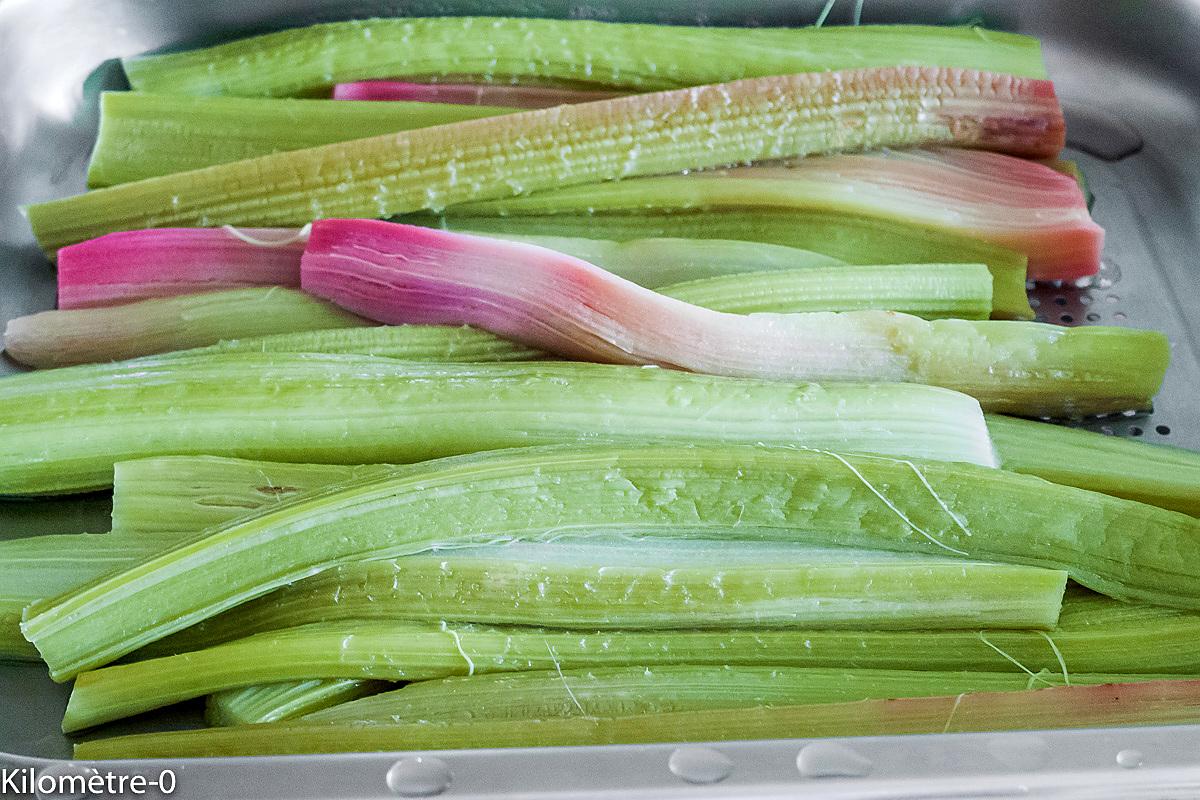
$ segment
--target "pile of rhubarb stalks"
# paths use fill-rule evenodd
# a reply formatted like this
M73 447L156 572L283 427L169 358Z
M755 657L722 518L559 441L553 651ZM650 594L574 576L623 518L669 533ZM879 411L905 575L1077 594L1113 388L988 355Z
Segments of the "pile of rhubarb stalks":
M725 29L496 18L426 18L331 23L124 63L133 90L104 95L87 193L28 207L29 223L58 272L59 308L8 322L5 351L35 370L0 380L0 494L37 497L113 488L112 529L0 542L0 655L45 662L54 681L75 681L62 728L80 734L79 759L801 737L1200 722L1200 455L1050 423L1150 408L1169 362L1169 343L1156 331L1033 323L1025 281L1084 281L1098 272L1103 242L1075 164L1060 159L1065 124L1036 39L973 28L903 26ZM203 697L210 728L105 738L97 725Z

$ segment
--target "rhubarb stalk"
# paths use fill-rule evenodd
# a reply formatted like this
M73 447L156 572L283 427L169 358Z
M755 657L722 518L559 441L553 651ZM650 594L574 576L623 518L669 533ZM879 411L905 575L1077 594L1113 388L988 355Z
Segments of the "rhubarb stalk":
M994 465L995 459L978 404L967 396L939 389L909 385L832 384L828 386L695 376L675 371L570 363L436 365L361 356L274 353L175 356L18 375L0 383L0 494L50 493L111 486L114 462L168 454L207 454L324 463L409 462L484 449L588 440L765 443Z
M1160 386L1170 357L1167 340L1159 332L1097 327L1071 329L1034 323L922 319L889 312L733 315L710 311L652 292L579 259L531 245L371 220L323 220L314 224L302 261L302 287L358 314L386 323L468 324L567 358L627 364L654 364L703 373L785 380L877 380L925 383L959 390L977 397L985 409L1028 415L1073 416L1147 407Z
M775 245L824 253L843 262L862 265L890 263L986 263L993 276L993 316L1003 319L1034 319L1026 291L1026 256L971 238L906 223L835 213L805 214L789 211L764 209L673 212L669 214L555 214L543 216L467 216L451 211L441 216L407 215L404 221L536 244L577 256L651 288L656 287L639 279L639 273L623 273L618 262L605 261L607 254L559 242L581 242L586 237L614 240L629 248L635 241L663 241L664 237L686 237L697 244L713 240ZM690 280L693 276L682 276L676 280Z
M992 309L992 282L978 265L960 264L867 265L836 270L839 260L808 251L768 244L718 240L650 239L623 243L575 238L500 236L543 246L580 257L633 281L702 306L730 312L844 310L867 308L902 311L929 317L987 318ZM199 229L122 231L61 249L58 261L59 309L125 303L149 298L254 286L300 286L300 261L308 231L289 229ZM345 335L354 340L391 335L359 332ZM728 279L707 284L702 281L721 277ZM331 352L313 341L317 352Z
M304 722L334 723L399 724L423 722L448 723L493 720L542 720L580 716L600 718L723 708L735 709L943 695L988 691L1016 691L1064 684L1062 675L1027 676L1022 673L944 672L921 670L864 670L849 668L815 669L773 665L668 665L649 668L642 666L488 674L421 681L306 715ZM1097 685L1161 679L1165 676L1096 675L1074 674L1067 679L1072 685Z
M1029 691L971 693L925 698L908 698L796 706L762 707L737 711L715 710L603 718L575 717L564 719L441 724L375 725L290 723L123 736L77 744L74 757L83 759L208 757L331 752L440 750L445 749L581 745L940 733L1028 729L1187 724L1200 721L1200 681L1186 680L1088 686L1062 686Z
M886 632L868 631L801 631L791 644L806 657L796 666L838 668L849 665L856 668L997 671L1013 670L1025 676L1061 676L1065 666L1072 681L1077 673L1170 673L1180 675L1200 675L1200 660L1190 643L1200 634L1200 615L1143 604L1129 604L1075 588L1066 593L1058 625L1051 631L979 631L975 630ZM333 679L298 683L269 684L210 695L209 706L227 724L273 721L301 715L301 708L328 707L341 692L375 693L383 688L378 683L360 679ZM712 632L694 633L677 632L677 645L694 636L710 638L709 645L719 650L731 646L729 641L715 639ZM783 663L780 651L771 650L752 663ZM756 634L767 639L791 636L793 632L762 630Z
M625 540L593 536L542 543L518 543L414 555L398 559L345 564L251 602L151 646L155 653L191 650L255 633L315 622L381 620L479 623L585 629L766 628L911 630L968 628L1051 629L1057 618L1066 575L1060 571L994 564L968 564L949 558L751 542Z
M1185 515L990 468L967 465L839 455L825 451L747 446L590 446L570 445L493 451L426 462L385 478L342 485L221 526L123 573L106 578L87 588L28 608L22 630L47 661L53 678L64 680L303 577L353 561L395 558L435 548L507 541L544 541L566 531L631 531L650 536L769 540L908 552L1063 569L1077 582L1115 597L1198 609L1196 564L1200 563L1200 521Z
M516 109L427 102L344 102L335 104L320 99L282 99L194 96L123 91L100 94L100 127L88 167L88 186L103 187L260 156L401 131L509 113Z
M30 367L47 368L119 360L214 344L222 340L285 333L365 326L371 323L300 291L278 287L237 289L150 299L111 307L45 311L9 320L4 333L4 351L15 360Z
M45 252L112 231L151 227L234 225L301 225L322 217L394 215L554 188L650 174L884 146L898 147L938 143L1037 157L1055 157L1065 142L1062 112L1050 82L954 68L890 67L758 78L479 119L276 154L113 187L28 207L27 214Z
M126 59L123 65L135 89L176 94L266 96L302 94L340 82L367 79L470 79L488 83L563 83L646 91L789 73L900 65L928 65L996 71L1036 78L1045 78L1039 43L1031 37L976 28L914 25L795 28L729 28L607 23L594 21L481 17L435 17L431 18L357 20L308 26L191 51Z
M1090 218L1085 197L1074 179L1042 164L997 153L934 149L838 155L779 165L764 165L669 176L639 178L586 187L570 187L509 199L467 203L452 209L452 214L517 216L567 214L669 214L673 211L777 209L796 213L796 225L806 225L809 219L827 213L878 218L975 238L1025 254L1031 280L1074 280L1098 272L1104 231Z
M1182 448L1151 444L1121 437L1027 420L989 415L988 425L1004 467L1009 470L1038 476L1057 483L1083 488L1158 506L1200 517L1200 453Z
M240 229L228 228L172 228L117 232L61 249L58 255L58 296L60 309L109 305L196 292L260 286L300 286L300 262L308 232L300 229ZM796 248L732 240L650 239L621 242L561 237L500 236L550 248L582 258L649 288L733 274L839 265L839 259Z
M299 263L307 237L306 232L290 229L203 229L181 228L116 232L59 250L57 263L58 303L60 310L112 305L153 298L257 286L299 287Z
M209 725L220 726L272 722L295 718L390 688L393 684L385 682L351 679L317 680L270 684L240 689L225 690L210 695L206 703L205 718Z

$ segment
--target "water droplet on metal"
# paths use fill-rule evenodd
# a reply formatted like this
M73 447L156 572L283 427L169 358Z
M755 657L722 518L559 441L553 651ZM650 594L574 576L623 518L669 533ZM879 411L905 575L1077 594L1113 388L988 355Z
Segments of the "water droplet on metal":
M426 797L440 794L448 788L452 779L452 774L448 765L438 758L417 756L401 759L390 768L386 777L387 785L392 792L405 797Z
M733 768L733 763L728 756L712 748L696 746L679 747L669 756L668 767L673 774L690 783L699 784L710 784L719 782L729 776Z
M98 774L97 770L91 767L70 762L63 762L50 765L38 773L35 783L36 795L39 800L79 800L87 795L86 787L82 787L82 791L70 791L71 788L79 788L79 781L69 782L61 779L74 777L86 779ZM43 784L51 790L43 792ZM68 791L56 791L61 788Z
M1119 766L1126 769L1135 769L1141 766L1144 760L1143 754L1139 751L1135 749L1126 749L1118 752L1116 756L1116 761Z
M870 760L846 746L829 742L817 742L801 748L796 760L798 769L803 776L812 778L829 777L861 777L869 774L873 766Z
M1048 763L1050 756L1050 748L1046 740L1039 736L1024 734L1013 734L992 738L987 744L987 751L999 762L1014 769L1023 770L1037 769Z

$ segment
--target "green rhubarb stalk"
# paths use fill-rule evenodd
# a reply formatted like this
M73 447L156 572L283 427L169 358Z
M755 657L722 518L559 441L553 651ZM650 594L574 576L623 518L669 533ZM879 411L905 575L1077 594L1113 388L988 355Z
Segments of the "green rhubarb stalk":
M588 440L767 443L994 465L995 459L978 404L963 394L908 384L802 384L688 375L678 371L564 362L457 365L418 364L365 356L244 353L142 360L31 373L0 380L0 494L50 493L111 486L115 462L167 454L205 454L317 463L410 462L485 449Z
M376 19L322 24L282 31L198 50L125 59L124 66L134 89L200 95L286 96L311 92L337 83L376 78L454 78L462 82L550 82L640 90L665 89L758 76L902 64L974 68L1038 78L1046 77L1038 41L1031 37L967 27L881 26L810 28L718 28L606 23L591 21L488 17L436 18Z
M117 464L113 501L113 530L126 533L167 532L186 533L226 522L307 491L391 468L285 464L205 457L164 457ZM1086 591L1068 591L1057 626L1050 635L1073 668L1089 672L1129 672L1137 668L1153 672L1200 672L1200 663L1188 643L1200 635L1200 616L1158 607L1118 602ZM838 658L868 666L903 668L907 662L883 660L893 649L902 660L905 653L927 651L928 668L997 670L1008 664L1001 651L1035 671L1055 667L1055 653L1041 634L994 631L986 640L971 632L945 631L928 640L919 632L889 639L870 632L862 634L873 648L870 652L840 651L825 632L816 632L814 658L831 651L834 660L821 663L835 667ZM161 653L174 641L190 650L247 634L237 626L248 622L248 612L288 596L303 597L312 586L333 584L333 572L319 575L163 640ZM387 562L347 566L334 572L380 572L389 585L372 587L363 581L343 582L337 601L352 604L355 590L363 589L368 597L391 589ZM319 619L319 603L307 608L296 606L292 616L277 618L276 628ZM261 630L269 629L269 615L263 615ZM1130 653L1137 653L1136 663L1130 663ZM359 598L358 607L371 608Z
M882 632L876 631L804 631L795 639L787 639L793 632L767 630L756 632L768 639L779 638L801 648L805 660L795 662L797 666L829 668L846 667L896 670L907 669L997 671L1016 671L1025 676L1066 673L1074 681L1074 673L1162 673L1179 675L1200 674L1200 656L1192 644L1200 634L1200 615L1150 605L1125 603L1073 587L1065 595L1058 624L1053 631L979 631L975 630ZM275 684L230 691L213 696L208 703L236 711L246 697L247 713L227 719L242 723L287 719L292 706L305 704L296 696L311 690L313 707L321 704L328 686L347 680L313 681L310 690L299 690L296 684ZM713 632L680 632L684 640L707 636L711 647L723 649ZM278 692L281 704L276 708L269 699ZM776 651L763 658L781 658Z
M15 360L31 367L44 368L117 360L209 345L224 339L370 325L367 321L300 291L278 287L260 287L150 299L119 306L45 311L9 320L4 335L5 352Z
M318 702L330 681L428 679L432 676L642 664L776 664L807 668L1011 672L1024 679L1047 672L1072 678L1077 673L1195 674L1200 671L1200 659L1191 643L1200 630L1200 615L1141 604L1128 604L1078 590L1069 593L1058 626L1052 631L960 630L937 631L819 630L760 629L716 631L563 631L351 620L270 631L215 646L83 673L67 711L72 725L93 724L78 721L118 717L234 686L326 677L312 688ZM286 689L291 702L302 703L305 691Z
M1057 620L1066 577L1062 571L994 564L967 563L949 558L759 542L684 540L661 541L590 536L542 544L518 543L417 554L397 559L345 564L280 589L150 645L143 653L184 652L260 632L315 622L367 620L446 621L584 629L755 628L861 629L890 630L977 628L1052 628Z
M304 716L329 707L345 703L391 687L388 682L343 679L326 681L314 680L264 685L224 691L210 695L206 702L205 718L209 725L222 726L274 722Z
M315 624L260 634L211 648L112 666L84 673L77 678L64 716L63 731L74 731L207 694L258 684L319 678L415 681L490 673L565 670L639 665L642 669L664 665L742 665L809 666L813 640L782 631L748 630L706 633L686 630L629 632L544 631L530 628L485 628L468 625L360 622L351 625ZM1026 685L1028 676L1014 669L1008 676L1011 685ZM841 665L828 671L844 671Z
M1000 671L1013 669L1028 673L1068 670L1084 672L1200 674L1200 659L1191 643L1200 632L1200 614L1138 603L1121 602L1074 586L1065 593L1057 626L1047 632L1035 630L978 630L900 631L808 629L800 631L801 639L786 639L804 645L803 666L834 667L848 665L865 668ZM146 654L188 651L189 630L140 651ZM702 631L691 631L688 636L707 637L710 644L722 640ZM185 645L172 651L165 646L174 639ZM198 635L191 644L209 646L222 641L204 644ZM346 620L347 630L357 627L360 621ZM758 633L789 633L782 630L760 629ZM230 641L241 636L235 631L229 631Z
M20 624L25 606L39 597L8 596L11 592L5 591L5 596L0 597L0 663L6 660L33 661L41 659L36 649L25 639L20 630Z
M479 233L490 237L536 245L577 257L645 287L658 290L676 284L737 274L836 266L846 263L840 259L801 248L729 239L704 239L660 237L616 241L578 236L527 236L497 230Z
M992 311L992 279L985 265L979 264L916 264L918 265L845 266L728 275L664 287L658 292L691 304L729 313L791 313L817 311L892 310L932 319L944 318L988 319Z
M1026 257L1016 252L967 237L895 221L842 214L762 209L721 211L684 211L668 214L554 214L543 216L469 216L452 210L441 217L409 216L404 221L441 225L456 230L537 244L574 255L649 287L656 287L612 267L608 261L591 259L590 254L547 241L555 238L572 242L588 236L632 245L632 240L672 237L749 241L819 252L849 263L863 265L893 263L984 263L992 274L994 316L1009 319L1033 319L1026 291Z
M295 722L114 737L79 743L74 750L76 759L163 758L369 751L411 751L449 749L732 740L910 734L1000 730L1184 724L1200 722L1200 681L1152 681L1143 683L1052 687L1031 691L979 693L796 706L759 707L731 713L725 709L603 718L574 717L559 719L436 724L380 725L328 724Z
M334 464L297 464L199 455L154 457L119 462L114 465L113 486L112 529L113 533L142 535L160 532L184 535L220 525L324 488L372 476L384 477L404 468L383 464L354 466Z
M82 534L48 535L0 541L0 659L38 660L37 650L21 635L20 624L24 608L34 601L55 596L86 585L111 572L124 570L145 560L178 540L177 536L149 531L139 537L115 537L105 534Z
M564 106L431 127L282 153L116 186L28 207L27 214L42 248L51 255L60 247L114 231L156 227L234 225L301 225L319 218L394 215L564 186L728 164L874 147L941 143L1043 157L1055 156L1065 140L1061 109L1049 82L952 68L901 67L842 72L801 73Z
M564 532L634 532L640 535L782 541L907 552L1064 569L1077 582L1115 597L1199 609L1200 519L983 466L840 455L818 450L748 446L581 446L577 444L505 450L426 462L385 479L354 483L282 504L255 517L229 523L123 573L27 610L22 632L38 647L54 678L64 680L303 577L352 561L394 558L439 547L551 538Z
M726 708L730 709L849 702L861 700L944 695L986 691L1009 691L1063 684L1062 676L1006 673L905 670L814 669L771 665L665 665L652 668L640 666L492 674L421 681L318 711L302 717L305 722L399 724L425 722L451 723L490 720L539 720L579 716L599 718ZM1070 684L1095 685L1160 680L1166 676L1102 675L1070 675Z
M1012 471L1036 475L1051 481L1151 504L1200 517L1200 453L1180 448L1163 446L1061 426L989 414L988 425L1004 467Z
M409 361L452 363L481 363L537 360L547 357L544 353L467 326L399 325L304 331L238 339L224 339L213 345L169 354L184 356L242 353L318 353L374 356Z
M412 129L510 113L513 109L484 106L421 102L328 101L313 99L279 99L224 97L191 97L184 95L135 92L102 92L100 99L100 125L87 173L89 187L102 187L266 155Z

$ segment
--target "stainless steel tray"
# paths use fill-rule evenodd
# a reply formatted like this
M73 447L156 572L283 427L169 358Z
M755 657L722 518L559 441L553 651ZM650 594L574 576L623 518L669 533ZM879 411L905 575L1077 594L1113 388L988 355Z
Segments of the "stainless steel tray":
M198 761L170 764L178 770L177 797L387 797L424 791L449 797L784 796L855 798L1011 797L1200 798L1200 726L1156 729L864 738L839 743L858 757L801 741L507 751L471 751L429 754L391 754ZM1096 195L1095 216L1108 231L1104 271L1091 286L1037 287L1033 292L1041 319L1064 324L1111 324L1162 329L1173 343L1173 363L1153 414L1096 420L1089 427L1200 450L1200 263L1200 4L1195 0L1012 0L866 0L865 21L958 22L973 20L1042 37L1049 66L1069 115L1070 155L1079 161ZM95 128L97 91L122 85L120 70L106 60L155 49L198 45L291 25L363 16L484 13L710 24L808 24L818 15L821 0L670 0L666 2L531 0L358 0L280 0L185 2L142 0L0 0L0 321L54 305L54 272L36 249L17 205L79 192ZM39 665L0 665L0 768L16 764L51 770L71 768L51 760L69 756L69 741L57 730L67 690L50 682ZM79 502L0 502L0 537L106 529L107 499L96 495ZM124 729L153 730L195 721L195 711L187 709L129 722ZM156 775L163 764L114 765L113 769ZM840 0L830 22L846 22L855 2ZM0 362L0 375L15 368Z

